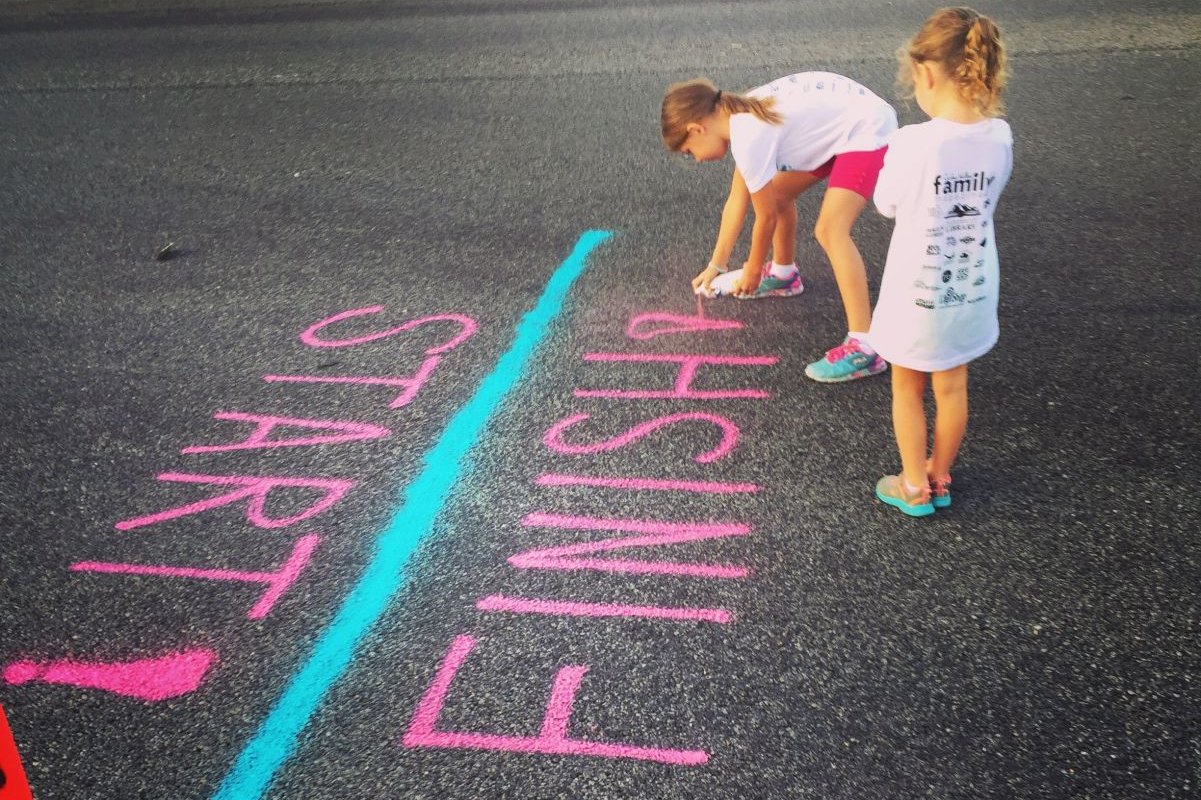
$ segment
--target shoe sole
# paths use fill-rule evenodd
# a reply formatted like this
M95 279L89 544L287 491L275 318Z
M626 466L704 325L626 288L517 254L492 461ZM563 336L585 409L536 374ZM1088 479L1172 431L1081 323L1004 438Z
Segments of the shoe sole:
M930 504L936 509L947 508L951 506L952 502L950 495L945 497L933 497Z
M898 509L907 515L913 517L921 517L928 516L934 513L934 506L930 503L915 506L907 504L899 498L892 497L882 494L878 488L875 493L879 500Z
M871 364L865 368L837 377L826 377L813 374L807 366L805 372L806 376L813 380L823 383L834 383L847 382L883 373L887 370L888 364L881 359L878 362L882 365L877 369L873 369Z

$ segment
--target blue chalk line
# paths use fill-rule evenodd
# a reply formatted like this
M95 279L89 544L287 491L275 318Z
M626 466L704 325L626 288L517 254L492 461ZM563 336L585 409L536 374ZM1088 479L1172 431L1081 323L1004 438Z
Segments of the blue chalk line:
M371 562L265 719L237 757L212 800L260 800L297 746L297 739L332 686L341 678L354 659L358 648L405 582L407 562L422 539L429 533L464 468L468 451L477 443L489 419L516 384L551 323L561 311L569 289L585 267L588 254L612 235L610 231L590 230L582 233L569 257L555 270L536 306L519 322L513 344L463 407L453 417L434 446L424 456L421 472L402 494L400 505L376 542Z

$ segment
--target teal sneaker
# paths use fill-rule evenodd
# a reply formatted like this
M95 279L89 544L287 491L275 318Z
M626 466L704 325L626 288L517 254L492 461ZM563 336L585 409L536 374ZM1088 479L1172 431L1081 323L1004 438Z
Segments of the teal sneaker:
M767 271L764 275L754 294L738 295L739 299L759 299L771 297L788 297L798 295L803 292L803 284L798 270L794 272L791 277L781 279Z
M857 339L848 337L843 343L831 349L821 358L805 367L805 375L816 381L826 383L844 382L879 374L887 369L887 363L877 354L869 350L865 350Z
M915 492L910 492L901 475L893 475L881 478L876 485L876 495L879 500L898 509L907 515L915 517L921 517L933 514L935 509L931 501L931 491L929 487L921 487Z

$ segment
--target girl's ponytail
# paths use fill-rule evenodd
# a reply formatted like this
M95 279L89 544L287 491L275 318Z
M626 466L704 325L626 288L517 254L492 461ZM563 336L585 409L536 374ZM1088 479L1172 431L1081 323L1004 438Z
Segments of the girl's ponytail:
M978 14L967 30L964 40L963 57L958 73L959 85L964 96L986 116L999 116L1004 110L1001 94L1007 78L1005 53L1001 42L999 28L987 17Z

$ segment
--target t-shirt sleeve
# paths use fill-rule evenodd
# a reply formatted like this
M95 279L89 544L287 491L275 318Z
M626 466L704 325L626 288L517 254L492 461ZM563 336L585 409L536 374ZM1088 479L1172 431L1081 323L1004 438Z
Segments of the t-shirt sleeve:
M751 195L758 192L771 181L777 171L776 159L779 128L763 121L749 113L731 115L730 122L730 132L731 150L735 163L743 178Z
M889 140L882 168L877 181L873 199L877 210L885 217L894 218L898 207L903 202L905 190L912 184L912 155L907 153L907 142L909 138L902 129L893 133Z

